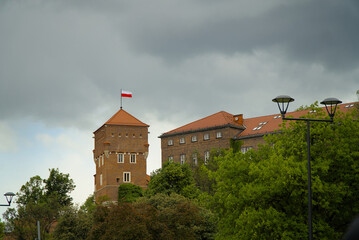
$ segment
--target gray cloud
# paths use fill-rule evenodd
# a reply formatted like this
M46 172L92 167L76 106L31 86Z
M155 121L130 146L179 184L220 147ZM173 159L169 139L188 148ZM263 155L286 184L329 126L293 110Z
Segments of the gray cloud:
M250 1L163 1L147 3L136 1L107 1L103 3L96 1L41 1L30 3L19 1L3 2L0 6L0 31L2 35L0 42L0 100L1 120L28 118L56 126L74 126L94 129L119 108L121 88L134 92L134 99L124 99L124 107L140 118L148 113L156 113L160 119L179 122L204 116L222 110L254 116L273 112L270 99L284 92L306 100L299 104L308 104L328 96L348 97L358 85L358 32L354 30L358 23L358 4L353 1Z
M237 52L251 53L255 49L274 47L282 47L291 59L320 63L329 68L341 69L354 68L358 66L359 36L357 29L359 22L359 2L353 1L319 0L321 1L289 1L277 4L273 1L272 6L257 12L252 11L248 14L243 13L247 6L242 1L234 2L222 1L218 3L217 13L213 10L213 6L201 5L200 8L195 8L196 12L182 8L178 10L176 5L168 6L168 8L150 8L151 14L131 14L131 24L126 31L126 35L134 45L135 49L139 48L152 54L158 55L168 59L177 60L209 52L218 52L230 55ZM265 1L255 1L258 7ZM222 3L224 7L218 7ZM202 11L206 13L201 15Z

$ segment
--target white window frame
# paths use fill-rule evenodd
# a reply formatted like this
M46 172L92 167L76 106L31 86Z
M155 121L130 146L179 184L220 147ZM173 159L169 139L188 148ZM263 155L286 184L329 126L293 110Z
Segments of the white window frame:
M119 153L118 156L117 160L118 158L118 161L116 162L120 163L124 163L124 153Z
M210 157L210 151L205 151L204 156L204 160L205 164L207 164Z
M181 144L185 144L185 137L181 137L183 138L180 138L179 143Z
M102 160L102 166L104 166L104 155L101 156Z
M173 156L172 155L168 157L169 162L170 161L173 161Z
M123 172L123 181L124 183L128 183L131 182L131 172Z
M193 142L197 142L197 135L193 135L191 138L192 143Z
M209 133L205 133L203 136L203 140L209 140L210 138L210 134Z
M100 181L100 186L104 185L103 184L103 176L104 175L100 174L100 179L99 183Z
M136 154L135 153L131 153L130 156L130 163L134 164L135 162L136 164Z
M173 139L169 139L168 142L168 146L173 146Z
M222 132L217 132L216 134L216 138L222 138Z
M247 152L251 149L253 149L253 147L252 146L248 146L246 147L242 147L241 150L242 153L246 153Z
M180 163L183 164L186 162L186 155L185 154L181 154L180 157Z
M195 165L198 165L198 154L197 153L193 153L192 156L192 160Z

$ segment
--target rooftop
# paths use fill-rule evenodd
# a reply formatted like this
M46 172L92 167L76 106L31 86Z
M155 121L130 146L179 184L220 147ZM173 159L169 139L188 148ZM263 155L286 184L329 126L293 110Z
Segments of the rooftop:
M106 125L112 125L131 126L141 126L148 127L150 126L142 122L124 110L122 109L121 109L113 115L108 121L103 124Z
M218 127L227 126L242 128L243 130L243 125L234 120L234 116L238 115L233 115L224 111L219 112L211 115L201 119L195 121L175 129L168 132L162 134L160 137L164 137L163 136L175 134L201 130L202 129L214 128ZM238 116L241 117L239 114Z
M265 135L274 132L279 129L282 122L281 114L273 114L275 115L270 115L245 119L244 120L244 125L246 129L240 133L237 137L239 139L258 136L259 135ZM314 113L315 110L308 109L308 110L289 112L286 113L286 117L290 116L296 118L307 115L309 113ZM346 112L353 109L355 103L359 103L359 102L353 102L351 103L339 104L337 110L337 111ZM323 111L326 113L325 107L322 107Z

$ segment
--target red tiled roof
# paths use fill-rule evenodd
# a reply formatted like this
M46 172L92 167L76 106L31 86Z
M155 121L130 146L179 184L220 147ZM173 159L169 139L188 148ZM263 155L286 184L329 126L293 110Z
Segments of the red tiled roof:
M110 125L117 125L136 126L145 126L147 127L150 126L142 122L124 110L122 109L121 109L111 117L105 124Z
M142 122L124 110L122 109L121 109L111 117L104 125L113 125L132 126L143 126L148 127L150 126ZM98 129L95 131L96 132Z
M244 138L259 135L263 135L274 132L280 128L279 126L282 122L281 114L276 114L272 115L264 116L259 117L244 119L244 126L247 128L239 134L236 138ZM354 104L359 102L355 102L351 103L347 103L338 105L337 111L346 112L353 108ZM287 117L291 116L295 118L298 118L307 114L310 110L304 110L302 111L290 112L286 113ZM326 112L325 107L321 108Z
M230 124L235 126L242 127L244 127L233 120L233 115L224 111L219 112L211 115L185 125L170 131L162 134L160 137L171 134L180 133L189 131L193 131L203 129L222 126Z

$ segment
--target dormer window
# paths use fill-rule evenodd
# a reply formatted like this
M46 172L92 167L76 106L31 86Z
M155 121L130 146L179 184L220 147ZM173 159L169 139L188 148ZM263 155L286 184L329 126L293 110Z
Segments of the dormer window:
M169 139L171 140L168 140L168 146L172 146L173 144L173 139Z

